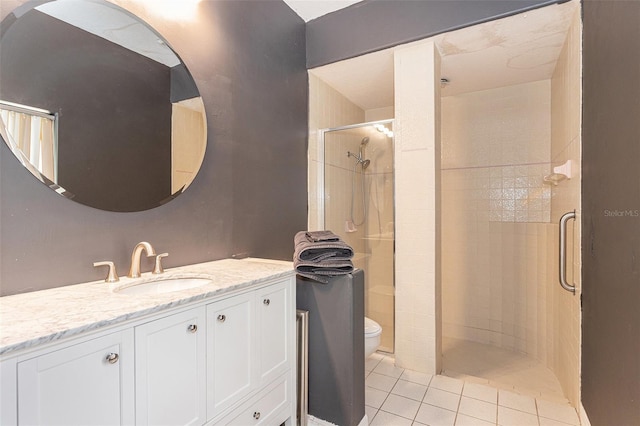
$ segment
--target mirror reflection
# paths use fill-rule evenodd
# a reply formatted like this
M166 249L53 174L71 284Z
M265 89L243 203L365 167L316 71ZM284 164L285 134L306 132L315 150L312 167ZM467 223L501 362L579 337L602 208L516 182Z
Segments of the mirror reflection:
M19 7L0 24L0 136L18 159L37 178L65 197L99 209L124 212L145 210L164 204L184 191L194 179L202 162L206 146L206 117L203 103L194 81L186 67L162 38L143 22L122 8L102 0L58 0Z

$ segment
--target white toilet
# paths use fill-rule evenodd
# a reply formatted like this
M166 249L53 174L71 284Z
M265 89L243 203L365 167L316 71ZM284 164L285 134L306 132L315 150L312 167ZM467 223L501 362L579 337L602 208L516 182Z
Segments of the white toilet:
M366 358L375 352L380 344L380 339L382 328L378 323L367 317L364 317L364 353Z

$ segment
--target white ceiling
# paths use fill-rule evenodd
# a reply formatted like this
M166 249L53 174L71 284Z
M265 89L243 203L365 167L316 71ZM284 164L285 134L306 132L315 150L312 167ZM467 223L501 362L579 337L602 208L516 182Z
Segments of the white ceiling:
M441 66L441 76L450 79L450 84L441 90L445 96L547 79L551 77L566 37L571 20L579 5L578 0L573 0L559 5L553 5L505 18L465 28L433 37L442 57ZM366 110L391 106L394 102L393 77L393 52L401 46L312 69L312 72L357 105Z
M346 7L352 4L357 3L362 0L284 0L297 14L307 22L318 17Z

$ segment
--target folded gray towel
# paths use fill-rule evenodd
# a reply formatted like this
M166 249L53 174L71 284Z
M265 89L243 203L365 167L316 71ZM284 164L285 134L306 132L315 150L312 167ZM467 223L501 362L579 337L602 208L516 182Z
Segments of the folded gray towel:
M329 241L311 242L307 239L305 231L301 231L296 234L294 241L295 247L294 258L302 261L321 262L327 259L334 259L347 260L352 258L354 253L352 248L341 240L335 241Z
M341 239L331 231L326 230L324 231L307 231L306 234L307 239L311 242L332 241L338 241Z
M353 263L350 261L354 254L353 249L330 231L318 231L314 233L303 231L296 233L294 240L295 245L294 260L294 268L299 275L324 283L328 283L328 278L337 275L344 275L353 272L354 268ZM319 241L312 241L316 239Z
M338 275L345 275L354 272L354 266L350 260L336 262L319 264L306 262L296 262L295 267L296 273L300 275L322 283L328 283L330 277Z

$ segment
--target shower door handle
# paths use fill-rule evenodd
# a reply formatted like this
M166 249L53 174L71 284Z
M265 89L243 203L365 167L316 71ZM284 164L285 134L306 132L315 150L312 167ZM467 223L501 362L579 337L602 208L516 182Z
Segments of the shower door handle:
M576 215L575 210L564 214L561 218L559 224L559 280L562 287L564 289L575 294L575 285L568 284L566 277L566 264L567 256L566 252L567 228L567 222L571 219L576 220Z

